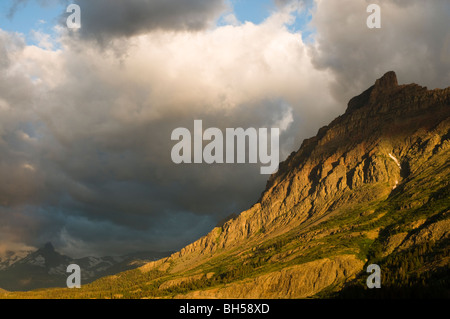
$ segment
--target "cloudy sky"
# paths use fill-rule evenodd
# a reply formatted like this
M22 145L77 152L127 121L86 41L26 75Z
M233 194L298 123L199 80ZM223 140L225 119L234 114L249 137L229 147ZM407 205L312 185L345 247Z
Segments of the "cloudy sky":
M193 130L194 119L202 119L204 127L232 128L243 127L280 127L281 160L299 148L303 139L315 135L318 129L345 111L347 101L367 88L388 70L395 70L400 83L418 83L433 89L450 86L450 1L386 0L381 1L349 0L99 0L5 0L0 5L0 254L8 250L38 247L50 240L59 251L72 256L120 254L145 250L176 250L205 234L223 218L248 208L258 200L268 176L259 174L260 164L175 165L170 156L172 147L171 132L180 126ZM81 30L69 30L66 25L68 3L77 3L81 9ZM381 29L368 29L366 8L371 2L381 5Z

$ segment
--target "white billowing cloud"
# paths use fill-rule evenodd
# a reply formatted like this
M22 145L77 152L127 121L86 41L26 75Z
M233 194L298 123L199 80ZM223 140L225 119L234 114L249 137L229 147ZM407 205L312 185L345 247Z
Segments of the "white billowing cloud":
M315 70L299 34L289 32L283 24L292 17L285 13L275 15L260 26L249 23L238 26L225 26L206 32L155 32L129 39L125 56L118 60L114 52L99 51L97 47L82 42L66 48L62 58L65 69L60 71L66 78L57 81L61 84L50 99L45 101L47 118L55 135L64 141L94 135L102 138L103 134L112 134L122 131L124 127L140 125L169 118L191 116L195 114L222 112L229 114L238 112L243 105L265 104L262 101L282 100L295 108L294 117L330 119L336 114L326 115L333 100L325 94L317 95L317 91L327 91L327 77L325 72ZM265 125L272 125L278 117L275 109L273 121L266 121ZM312 134L314 123L309 127L298 127ZM53 120L51 114L58 114L57 122ZM64 108L60 102L64 100Z
M237 18L235 14L233 13L228 13L223 16L223 20L226 24L234 26L239 26L241 23Z
M333 88L335 95L344 103L357 92L372 84L374 78L378 78L387 71L392 70L396 71L400 83L420 83L431 88L448 86L450 82L450 63L444 52L448 52L448 45L446 41L450 35L450 2L443 0L431 1L407 0L368 1L350 0L316 0L316 7L313 16L312 24L316 30L315 43L311 52L313 56L313 61L318 68L329 69L335 74L336 82ZM371 3L376 3L380 5L381 11L381 29L367 29L366 21L370 13L366 13L366 8Z
M274 127L276 127L280 129L280 132L282 132L286 131L293 122L294 120L293 116L293 112L292 107L288 106L288 108L283 114L281 119L274 124Z
M32 38L38 43L38 46L44 49L48 50L52 50L54 46L54 42L51 37L51 35L50 35L38 30L32 30L31 33Z

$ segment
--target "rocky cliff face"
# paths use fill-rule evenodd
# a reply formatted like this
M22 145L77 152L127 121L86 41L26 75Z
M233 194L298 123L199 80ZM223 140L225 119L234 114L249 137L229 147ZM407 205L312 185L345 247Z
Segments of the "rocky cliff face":
M225 223L221 229L215 229L205 237L181 250L172 258L180 258L190 255L204 255L212 254L219 249L226 249L242 243L263 230L265 237L282 233L295 226L310 221L315 221L335 210L348 201L350 197L362 201L374 200L390 194L414 170L421 166L426 160L427 156L433 155L431 151L448 148L448 138L447 134L450 99L450 88L430 91L415 84L398 86L395 72L388 72L370 88L350 101L346 113L335 120L329 125L320 129L316 137L304 141L299 151L292 153L286 161L280 164L280 170L271 177L259 202L236 218ZM377 193L364 192L364 185L379 188Z
M358 271L363 267L363 262L352 255L333 257L332 259L326 258L286 268L253 278L246 279L240 282L228 284L222 287L205 290L196 291L186 294L176 296L175 298L191 298L195 299L214 298L226 299L227 298L252 299L306 298L320 292L323 288L348 279L350 274Z

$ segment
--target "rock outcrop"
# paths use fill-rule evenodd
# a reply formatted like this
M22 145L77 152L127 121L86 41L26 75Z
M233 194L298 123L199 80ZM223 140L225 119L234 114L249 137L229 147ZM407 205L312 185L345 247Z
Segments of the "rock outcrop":
M197 291L184 295L178 295L177 298L196 298L207 299L211 298L230 299L261 299L298 298L305 298L313 295L321 291L325 287L333 285L339 285L351 278L356 273L360 271L364 263L351 254L330 259L326 258L290 267L254 278L246 279L242 281L229 284L219 288Z

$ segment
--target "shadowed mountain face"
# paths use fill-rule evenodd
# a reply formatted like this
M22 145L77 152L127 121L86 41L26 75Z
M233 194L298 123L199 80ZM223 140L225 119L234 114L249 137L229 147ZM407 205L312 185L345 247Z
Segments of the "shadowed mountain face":
M450 153L450 88L430 90L415 84L398 85L395 72L388 72L366 91L349 102L347 111L327 126L320 129L315 137L305 140L299 150L293 153L281 164L278 172L271 176L260 199L253 207L212 230L209 234L167 258L149 263L138 269L101 279L77 291L55 290L18 295L24 297L77 297L82 298L101 297L266 298L292 298L341 296L420 296L448 294L449 239L450 229L449 163ZM369 290L365 287L366 269L370 263L379 264L382 272L382 289Z
M10 259L5 259L3 263L4 267L0 271L0 287L10 291L23 291L40 288L59 287L65 287L67 278L70 274L66 272L67 268L70 264L76 264L81 267L82 283L89 283L100 277L135 268L140 266L149 261L156 260L162 257L169 255L169 253L146 252L131 254L125 256L109 257L87 257L78 259L74 259L60 254L56 251L51 243L47 243L45 246L33 252L29 252L21 258L16 257L20 254L9 253Z

